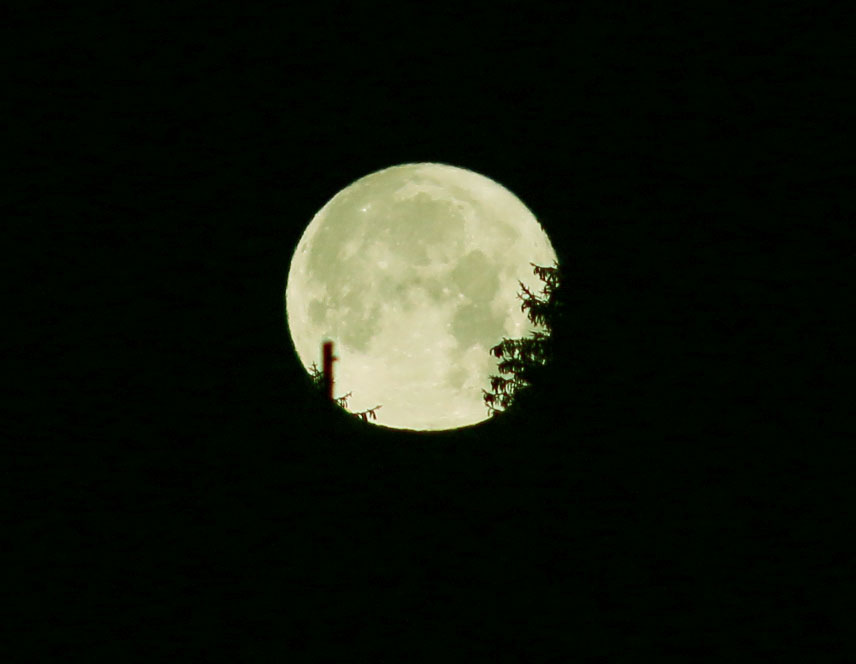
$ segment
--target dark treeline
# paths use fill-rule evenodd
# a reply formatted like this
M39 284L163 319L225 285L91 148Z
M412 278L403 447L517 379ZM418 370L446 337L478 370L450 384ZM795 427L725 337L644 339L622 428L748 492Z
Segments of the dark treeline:
M837 543L849 461L835 446L849 430L836 424L845 411L828 388L846 377L844 325L853 243L840 221L852 218L852 201L844 193L841 91L852 88L822 22L829 7L810 17L783 8L754 22L749 12L721 17L729 29L715 36L716 17L589 7L566 18L541 8L527 20L499 10L474 25L445 14L428 44L382 29L362 31L344 6L300 20L275 10L238 18L175 5L172 13L121 21L129 35L86 19L92 37L73 44L72 16L31 43L20 61L48 64L42 77L21 69L12 77L32 121L13 132L23 152L9 204L11 283L24 294L8 320L24 322L9 360L19 377L5 384L3 421L25 489L11 504L24 532L14 552L16 576L29 582L17 606L29 644L91 655L230 656L237 661L354 659L409 661L417 651L434 660L512 653L519 659L704 657L748 653L760 660L845 649L850 628L824 596L844 582ZM290 255L312 215L342 186L381 167L412 161L440 161L482 172L515 192L540 219L558 253L564 314L552 331L552 356L510 412L457 432L403 433L364 422L319 396L289 344L283 297ZM427 28L430 16L400 18Z

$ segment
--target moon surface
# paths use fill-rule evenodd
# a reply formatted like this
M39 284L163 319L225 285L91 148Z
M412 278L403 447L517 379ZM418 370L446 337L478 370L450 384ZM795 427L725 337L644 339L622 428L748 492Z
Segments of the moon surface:
M390 167L362 177L340 191L314 216L297 244L290 266L285 294L288 327L297 354L307 371L314 361L320 368L322 342L332 339L337 360L334 365L335 397L351 392L347 408L355 413L379 405L377 424L398 429L445 430L474 424L488 418L481 389L490 389L489 376L497 373L497 360L488 350L506 337L525 337L534 327L520 308L518 280L539 292L541 285L530 264L551 265L557 258L548 237L530 210L512 193L493 180L469 170L437 163L414 163Z

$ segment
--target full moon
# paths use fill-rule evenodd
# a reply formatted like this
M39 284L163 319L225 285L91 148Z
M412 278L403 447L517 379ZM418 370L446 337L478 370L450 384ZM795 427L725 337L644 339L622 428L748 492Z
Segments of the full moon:
M379 405L376 424L397 429L444 430L475 424L488 418L482 390L490 388L489 375L498 374L497 360L488 350L505 338L525 337L535 328L520 308L519 281L538 293L543 285L533 272L532 265L551 265L557 260L551 242L531 211L512 193L493 180L472 171L438 163L414 163L390 167L364 176L338 192L311 220L298 243L290 264L285 294L287 321L294 347L304 367L320 366L323 341L334 341L334 397L350 393L348 409L356 413Z

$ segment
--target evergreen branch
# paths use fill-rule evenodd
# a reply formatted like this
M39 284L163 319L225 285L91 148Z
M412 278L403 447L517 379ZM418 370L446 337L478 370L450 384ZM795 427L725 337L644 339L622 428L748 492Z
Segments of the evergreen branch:
M561 275L558 264L555 260L552 266L541 266L531 263L534 273L544 283L540 293L536 293L522 282L518 282L520 287L518 297L521 301L521 309L533 324L542 329L532 330L529 336L515 339L504 338L490 349L490 354L499 360L497 368L501 376L490 375L491 391L483 390L483 399L491 417L510 407L520 391L532 386L532 381L537 381L543 367L551 361L553 354L552 328L560 313L560 302L558 296L561 284Z

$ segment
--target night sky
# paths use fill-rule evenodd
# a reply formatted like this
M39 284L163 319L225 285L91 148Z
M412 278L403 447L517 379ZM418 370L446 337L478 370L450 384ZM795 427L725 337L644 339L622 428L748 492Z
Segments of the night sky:
M782 9L770 16L561 7L508 2L483 11L390 8L376 15L347 3L322 3L297 15L273 4L244 11L188 3L95 15L37 12L22 21L31 34L11 81L21 121L10 130L15 161L7 252L19 323L9 364L21 378L7 385L3 417L16 444L15 477L25 478L13 520L24 528L13 555L27 586L18 605L27 645L114 656L129 652L262 661L273 658L408 660L508 653L536 661L550 657L810 653L849 647L839 609L821 598L843 581L843 559L834 540L848 465L837 443L848 429L828 425L845 411L823 391L844 375L843 305L825 306L850 284L853 199L844 177L843 106L851 88L830 8L808 15ZM315 397L289 342L282 297L291 253L313 214L345 184L388 165L422 161L448 163L488 175L518 195L547 230L564 269L569 315L554 370L525 414L439 435L389 431L358 422Z

